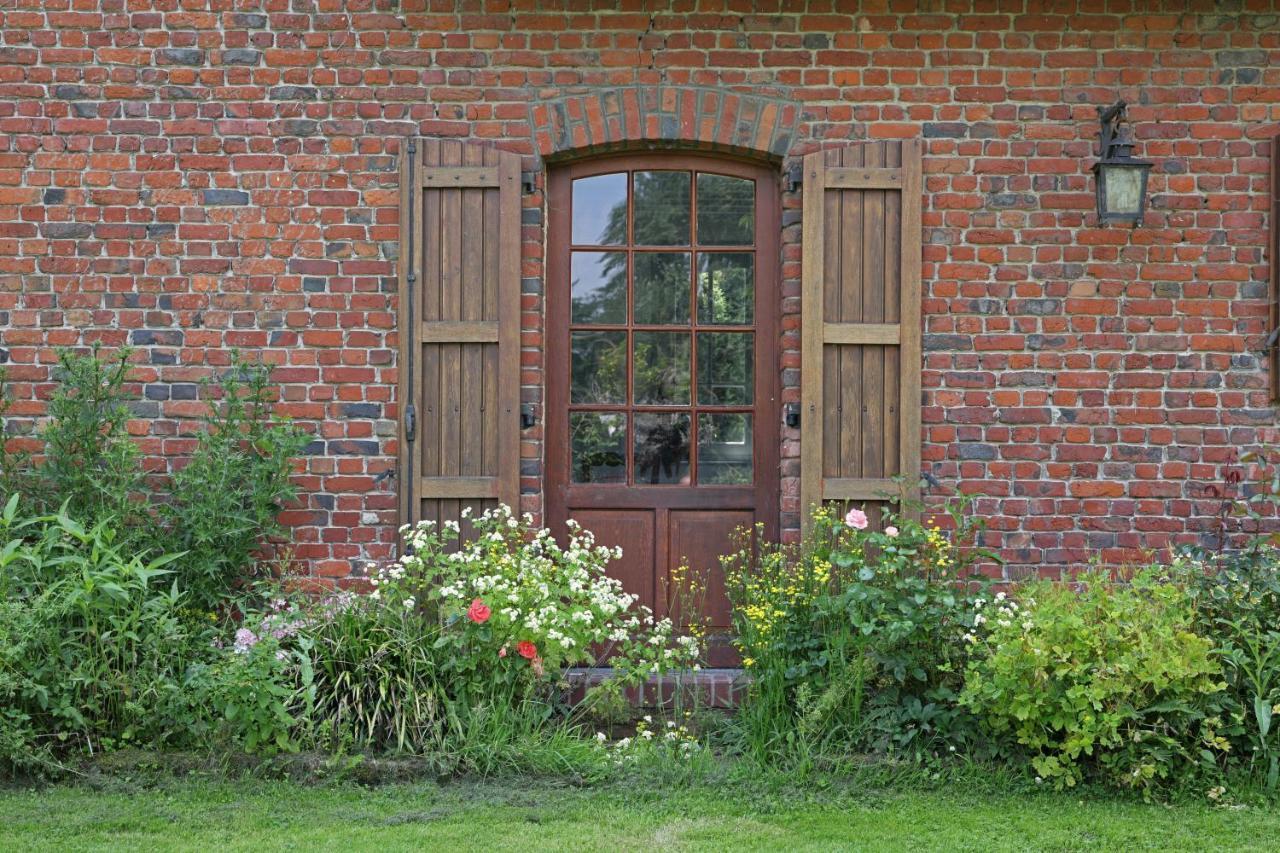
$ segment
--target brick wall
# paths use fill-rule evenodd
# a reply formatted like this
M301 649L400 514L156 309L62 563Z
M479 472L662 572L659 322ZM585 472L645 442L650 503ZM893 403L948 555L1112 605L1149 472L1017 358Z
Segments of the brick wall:
M1275 420L1258 351L1265 332L1265 138L1280 126L1280 8L1275 0L1133 2L1005 0L906 2L468 2L361 0L160 0L12 0L0 7L0 359L8 363L17 402L11 432L29 432L48 393L53 346L100 342L138 346L139 433L158 469L182 454L180 435L200 409L193 383L227 362L234 346L280 365L281 408L316 433L300 474L306 502L288 513L299 555L319 578L345 578L394 547L393 480L396 363L397 152L412 133L479 139L524 154L528 171L567 148L616 147L627 139L684 139L704 147L759 150L784 166L817 147L851 139L925 137L925 467L942 483L991 496L980 503L1013 575L1102 557L1115 562L1209 531L1217 504L1206 491L1232 464L1234 451L1266 439ZM1145 228L1096 228L1088 171L1097 132L1094 107L1127 98L1141 155L1156 161ZM525 399L541 400L542 183L524 203ZM798 399L799 194L785 195L783 375L786 399ZM538 513L541 445L534 430L525 445L525 509ZM796 432L784 431L784 520L796 520Z

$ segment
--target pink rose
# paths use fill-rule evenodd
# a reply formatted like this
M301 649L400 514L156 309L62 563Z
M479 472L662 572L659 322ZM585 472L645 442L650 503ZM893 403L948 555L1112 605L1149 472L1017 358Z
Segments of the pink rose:
M868 519L866 514L862 510L854 508L847 513L844 520L847 525L858 530L863 530L867 528L868 524Z
M501 647L498 652L498 658L505 658L507 655L507 651L505 647Z
M886 527L884 531L885 535L891 538L899 535L899 529L895 526L890 525Z
M473 622L477 624L481 624L487 621L491 615L491 609L479 598L475 598L471 604L467 612L467 617Z

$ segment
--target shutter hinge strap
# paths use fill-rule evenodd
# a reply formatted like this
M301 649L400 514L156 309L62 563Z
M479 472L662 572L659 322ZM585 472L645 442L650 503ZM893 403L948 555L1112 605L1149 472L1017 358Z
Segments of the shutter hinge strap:
M788 193L793 193L802 185L803 181L804 170L803 163L795 163L788 169L786 179Z

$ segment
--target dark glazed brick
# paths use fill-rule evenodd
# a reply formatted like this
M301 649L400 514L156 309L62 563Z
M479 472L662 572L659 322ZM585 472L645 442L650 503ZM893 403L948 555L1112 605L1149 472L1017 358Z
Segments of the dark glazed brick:
M247 205L249 201L249 194L245 191L222 189L208 189L203 191L202 198L204 203L210 205Z

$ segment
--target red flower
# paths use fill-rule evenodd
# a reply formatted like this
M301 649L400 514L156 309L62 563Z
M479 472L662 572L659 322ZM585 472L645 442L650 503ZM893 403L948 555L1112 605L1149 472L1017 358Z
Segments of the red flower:
M491 611L489 607L485 605L480 598L475 598L471 604L467 612L467 617L475 623L480 624L485 622L491 617Z
M530 641L522 640L517 645L517 650L520 655L526 659L533 660L538 654L536 645Z

